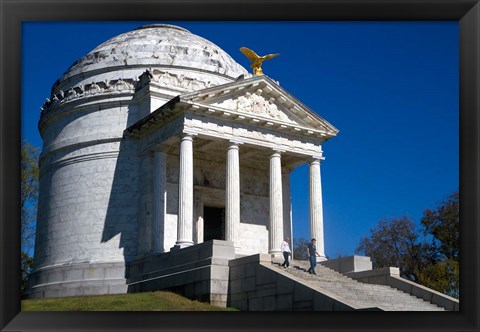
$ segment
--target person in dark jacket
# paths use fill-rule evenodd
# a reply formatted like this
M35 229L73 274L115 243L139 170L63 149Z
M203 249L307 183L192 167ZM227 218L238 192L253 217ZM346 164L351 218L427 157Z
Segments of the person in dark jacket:
M308 244L306 249L308 258L310 263L310 267L307 272L311 273L309 274L314 274L316 275L315 269L316 263L316 256L321 256L317 253L316 248L316 239L314 238L312 238L310 243Z

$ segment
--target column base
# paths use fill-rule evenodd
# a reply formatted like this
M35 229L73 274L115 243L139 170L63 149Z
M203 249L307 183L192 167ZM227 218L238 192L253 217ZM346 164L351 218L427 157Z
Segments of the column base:
M273 260L284 259L283 254L281 251L270 251L269 254L271 255L271 259Z
M317 255L316 260L317 262L321 262L326 261L328 260L326 256L322 256L318 257Z
M191 242L180 242L182 243L178 243L173 246L170 250L172 251L181 249L192 246L195 243Z

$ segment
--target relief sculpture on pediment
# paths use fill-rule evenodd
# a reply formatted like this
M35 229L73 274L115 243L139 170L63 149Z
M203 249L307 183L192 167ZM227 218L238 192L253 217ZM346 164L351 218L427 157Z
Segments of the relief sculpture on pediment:
M252 109L253 101L251 98L251 93L249 92L245 92L247 93L243 96L240 96L237 100L236 108L235 108L237 111L252 112Z
M254 94L247 92L236 100L236 105L233 106L236 111L252 113L287 122L292 122L285 113L279 110L275 102L275 98L271 97L267 100L262 96L262 89L257 89ZM231 101L226 101L219 106L231 106Z

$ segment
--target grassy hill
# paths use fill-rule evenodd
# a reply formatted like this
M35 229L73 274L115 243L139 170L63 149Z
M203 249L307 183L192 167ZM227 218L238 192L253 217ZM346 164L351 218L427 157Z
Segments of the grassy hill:
M192 301L174 293L162 291L155 292L93 296L83 296L33 300L22 300L22 311L236 311L236 309L230 308L221 308L197 301Z

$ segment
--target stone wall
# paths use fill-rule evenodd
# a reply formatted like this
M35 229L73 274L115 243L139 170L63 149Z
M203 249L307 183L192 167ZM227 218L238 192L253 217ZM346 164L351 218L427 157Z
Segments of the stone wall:
M40 119L39 126L44 143L40 161L40 189L34 262L34 269L31 279L30 297L48 297L78 295L120 293L126 292L125 275L125 262L136 255L137 226L139 194L139 161L135 142L122 140L123 130L134 121L134 108L130 103L133 90L111 95L87 92L79 99L70 99L55 103Z
M242 255L250 255L258 253L268 253L268 231L266 225L258 225L245 223L241 223L240 225L238 234L240 234L238 243L237 254Z
M25 297L32 299L73 296L116 294L126 293L127 289L125 274L125 262L98 262L95 263L61 264L38 269L33 272L29 277L29 288Z
M232 242L213 240L201 244L161 254L147 256L136 260L130 264L127 271L128 277L128 292L140 292L160 290L170 290L189 298L209 302L213 305L225 307L227 302L227 294L229 281L228 260L235 258L235 250Z
M372 268L372 263L370 257L364 256L347 256L349 257L344 257L336 259L323 261L320 264L341 273L357 272L371 270Z
M271 266L271 255L259 254L236 259L229 262L230 272L230 279L228 305L237 308L242 311L310 311L314 310L323 311L332 311L353 310L348 305L344 304L325 294L320 293L306 284L305 282L282 271L274 270Z
M37 224L37 236L35 248L35 269L67 263L78 263L104 261L123 261L135 255L135 249L138 196L138 161L135 151L135 143L122 141L123 131L131 120L130 95L118 94L111 96L90 94L78 102L72 102L57 105L41 118L39 126L44 143L40 163L40 189Z

